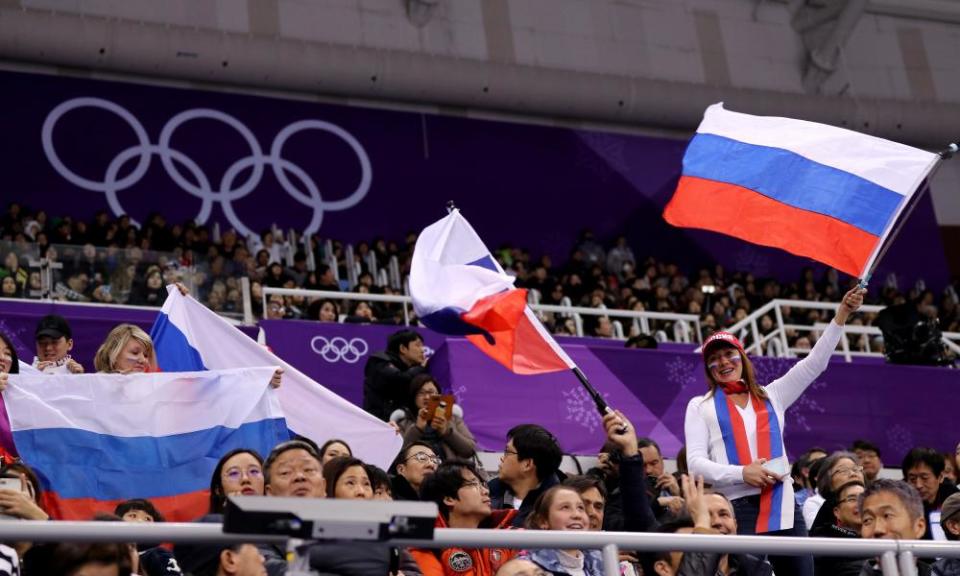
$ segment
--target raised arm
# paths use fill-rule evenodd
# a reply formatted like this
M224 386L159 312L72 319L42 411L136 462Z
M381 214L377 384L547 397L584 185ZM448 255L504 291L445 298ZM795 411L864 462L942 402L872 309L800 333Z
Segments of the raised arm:
M862 305L865 289L855 288L846 293L835 317L821 336L807 357L797 363L783 376L770 384L766 388L767 392L785 410L797 400L811 383L827 368L831 356L843 334L842 327L848 319Z

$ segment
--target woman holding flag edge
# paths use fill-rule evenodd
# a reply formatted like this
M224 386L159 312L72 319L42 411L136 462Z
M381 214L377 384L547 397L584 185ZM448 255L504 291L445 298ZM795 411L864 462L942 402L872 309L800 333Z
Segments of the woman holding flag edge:
M691 476L700 476L731 501L737 520L738 534L807 536L801 512L795 503L783 439L784 413L827 367L831 355L843 334L842 327L863 302L864 288L856 287L845 294L836 315L807 357L792 367L785 375L764 387L757 383L752 365L736 336L726 332L718 332L706 340L702 350L709 389L706 394L691 399L686 410L685 429L688 463ZM807 556L770 558L776 573L780 576L813 574L812 558Z

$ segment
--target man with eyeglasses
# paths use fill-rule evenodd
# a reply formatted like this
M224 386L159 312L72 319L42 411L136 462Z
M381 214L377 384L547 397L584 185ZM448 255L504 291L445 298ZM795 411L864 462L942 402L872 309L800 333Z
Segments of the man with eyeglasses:
M854 480L843 485L836 491L835 503L832 507L834 522L827 525L818 525L810 532L810 536L819 537L860 539L861 522L859 511L859 499L865 488L863 482ZM860 574L865 558L845 557L817 556L814 562L814 575L819 576L856 576Z
M926 523L926 528L923 539L931 540L936 539L941 540L945 538L939 527L939 513L943 504L947 498L958 491L956 484L942 476L945 466L945 459L940 452L932 448L916 447L905 456L901 468L905 481L918 491L923 502L924 516ZM935 531L933 525L938 527Z
M513 518L516 514L515 510L493 510L488 487L475 467L471 463L451 461L440 465L435 473L425 478L421 487L421 496L424 501L432 501L438 505L439 513L436 523L437 528L496 529L509 529ZM476 576L493 574L504 564L516 556L518 551L505 548L476 549L456 547L440 550L411 550L425 576Z
M883 468L880 449L874 444L866 440L858 439L853 442L851 451L855 453L864 469L865 485L868 486L878 477L880 472Z
M391 479L393 500L420 500L420 488L425 478L433 474L440 464L440 459L429 444L417 441L407 444L400 452L392 468L395 473Z
M521 527L532 510L537 497L551 487L558 484L560 480L557 474L563 455L562 451L554 435L544 428L533 424L524 424L515 427L508 431L507 436L508 440L501 459L498 477L490 482L490 490L493 508L514 508L519 511L512 521L513 527Z

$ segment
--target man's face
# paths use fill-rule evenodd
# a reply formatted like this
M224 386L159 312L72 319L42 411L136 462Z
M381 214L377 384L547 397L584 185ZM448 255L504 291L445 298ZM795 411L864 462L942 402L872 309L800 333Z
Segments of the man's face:
M42 336L36 340L37 357L42 361L48 361L55 362L60 360L67 356L72 349L73 345L73 340L62 336L55 338L51 336Z
M422 340L415 340L406 345L401 345L399 349L401 359L410 366L422 365L424 358L424 346Z
M487 485L478 478L469 470L462 470L462 476L464 483L458 490L456 499L447 497L444 503L449 506L451 512L463 517L471 517L480 520L489 517L492 512L490 494Z
M654 565L654 569L656 576L674 576L679 572L679 568L683 557L683 552L679 551L671 551L669 564L663 560L657 561ZM693 528L686 527L677 529L676 534L693 534Z
M711 521L711 527L716 530L725 535L737 535L737 530L736 520L731 505L727 499L720 495L716 494L707 494L708 508Z
M589 519L589 529L592 531L598 531L602 529L604 514L605 500L597 488L592 487L580 494L586 508L587 515Z
M838 498L838 502L834 509L834 515L839 526L853 530L859 531L861 526L861 521L858 504L860 495L864 492L864 486L852 485L842 490Z
M924 463L919 463L908 470L905 480L917 489L922 499L926 502L931 504L935 502L939 488L939 477L935 474L930 466Z
M425 477L434 473L440 463L439 459L433 451L425 446L414 446L408 450L405 460L397 466L397 472L407 480L414 489L418 490L422 482Z
M862 523L861 538L904 539L918 539L922 537L925 531L925 519L921 517L911 518L909 512L897 494L887 491L881 491L868 496L863 503L861 517Z
M270 482L266 487L267 494L274 496L303 497L323 498L325 494L325 486L320 462L304 449L294 448L284 452L271 464L270 477Z
M854 451L863 467L864 475L866 479L871 481L876 478L883 466L879 456L875 451L871 450L858 449Z
M512 439L507 442L507 443L501 458L498 476L501 480L508 484L521 478L525 470L524 462L520 461Z
M644 461L644 471L647 476L658 477L664 474L664 465L662 457L656 447L652 446L647 446L639 449Z

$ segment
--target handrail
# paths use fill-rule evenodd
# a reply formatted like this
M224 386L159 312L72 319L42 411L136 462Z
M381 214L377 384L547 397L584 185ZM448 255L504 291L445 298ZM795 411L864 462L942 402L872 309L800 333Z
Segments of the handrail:
M537 312L548 312L562 314L574 314L598 316L604 316L642 320L645 324L650 320L663 320L688 322L695 327L693 331L697 342L702 342L701 328L699 316L694 314L688 314L646 311L619 310L615 309L537 304L529 307ZM300 296L317 298L367 301L372 302L382 302L403 304L406 322L409 326L408 306L412 306L412 298L408 296L315 290L288 288L262 287L263 310L267 310L269 295L274 294L284 296Z

